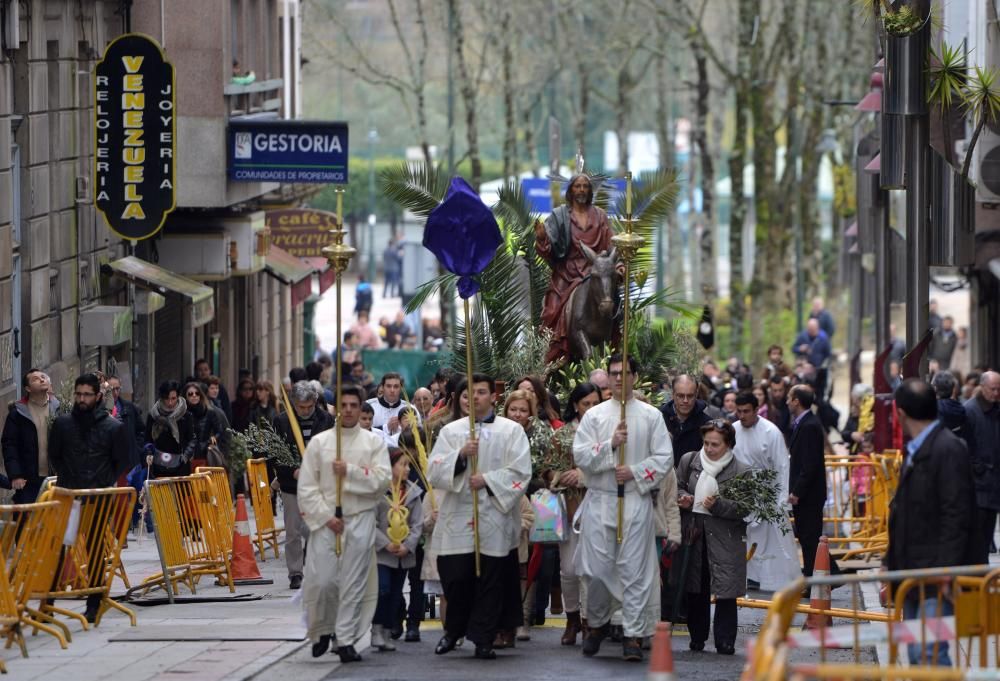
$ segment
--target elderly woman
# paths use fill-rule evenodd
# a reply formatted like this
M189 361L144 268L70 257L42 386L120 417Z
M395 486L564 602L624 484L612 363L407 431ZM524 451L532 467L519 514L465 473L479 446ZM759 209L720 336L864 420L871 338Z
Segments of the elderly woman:
M681 459L677 470L678 486L678 504L681 508L686 548L690 553L686 585L688 604L689 648L695 651L702 651L709 634L711 595L716 595L716 606L713 626L716 651L720 654L734 655L737 630L737 614L736 599L746 591L746 561L745 522L735 503L725 498L725 483L750 470L736 459L732 452L736 439L734 426L724 419L715 419L702 426L703 446L701 450L687 453Z

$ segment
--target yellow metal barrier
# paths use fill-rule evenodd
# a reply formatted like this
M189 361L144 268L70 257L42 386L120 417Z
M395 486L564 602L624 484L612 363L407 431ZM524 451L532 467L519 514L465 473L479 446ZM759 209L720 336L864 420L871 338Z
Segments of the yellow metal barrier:
M743 681L827 679L908 679L934 681L1000 679L1000 571L984 565L817 578L799 580L776 594L744 668ZM804 586L849 586L853 608L847 612L848 623L826 626L824 617L817 628L800 632L792 627L795 614L801 611L798 602ZM876 588L889 584L894 596L882 613L886 622L864 622L860 594L861 585L867 582ZM887 646L888 652L879 666L861 662L861 648ZM828 650L835 647L850 651L850 662L830 661ZM811 656L796 656L801 648L819 648L819 663ZM913 646L901 656L900 645Z
M6 637L8 647L16 641L23 656L28 657L23 632L24 626L50 634L58 640L63 649L71 638L68 627L45 614L29 606L29 602L40 589L48 589L55 578L71 506L70 499L66 497L60 500L19 505L0 505L0 553L3 557L4 576L9 592L0 598L0 624L0 635Z
M57 500L62 496L70 497L72 506L66 540L71 542L63 553L56 582L33 596L43 600L39 610L47 614L55 613L77 619L85 630L89 627L85 617L78 613L54 606L52 600L62 598L80 598L100 594L101 602L94 625L98 625L107 609L116 609L128 616L132 626L136 626L136 617L133 611L117 603L109 596L114 577L121 564L121 550L126 538L136 493L132 487L117 487L78 490L50 487L39 496L42 501Z
M275 527L274 509L272 505L270 483L267 468L267 459L260 458L247 460L247 472L252 504L254 509L256 533L256 540L261 559L265 560L266 543L272 547L275 558L280 558L279 545L279 536L283 530Z
M217 506L218 518L223 524L219 531L227 550L231 552L232 548L232 538L235 525L235 508L229 481L228 473L224 467L196 467L195 473L209 475L214 493L214 502Z
M177 583L184 583L194 594L200 577L207 574L215 575L220 583L227 585L231 592L235 591L231 573L230 556L231 534L225 539L226 509L218 503L218 494L209 474L196 474L190 476L147 481L146 491L149 496L162 570L129 591L142 590L143 594L155 587L163 587L172 599Z

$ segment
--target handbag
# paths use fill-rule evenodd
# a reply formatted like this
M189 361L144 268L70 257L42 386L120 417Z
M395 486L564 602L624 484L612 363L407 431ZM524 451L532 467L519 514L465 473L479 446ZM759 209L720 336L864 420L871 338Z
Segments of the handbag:
M154 463L157 468L171 470L179 468L183 462L183 457L179 454L174 454L158 450L154 458Z
M568 539L567 515L564 497L547 489L541 489L533 494L530 499L535 516L529 535L529 541L539 543L561 543Z
M207 465L210 467L220 467L224 468L228 471L226 459L222 451L218 445L216 439L212 437L206 451L206 455Z

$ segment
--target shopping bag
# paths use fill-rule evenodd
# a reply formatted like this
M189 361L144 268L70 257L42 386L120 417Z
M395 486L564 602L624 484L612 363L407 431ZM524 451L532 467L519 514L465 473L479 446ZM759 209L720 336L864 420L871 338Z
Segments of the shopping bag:
M547 489L542 489L532 495L530 501L535 514L535 518L529 534L529 542L558 543L566 541L568 537L565 499L561 494L555 493Z

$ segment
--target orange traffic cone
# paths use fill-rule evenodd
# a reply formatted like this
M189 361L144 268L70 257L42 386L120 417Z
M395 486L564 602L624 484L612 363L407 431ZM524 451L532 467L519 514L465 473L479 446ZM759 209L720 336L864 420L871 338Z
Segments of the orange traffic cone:
M238 583L244 580L261 580L261 574L256 563L250 537L250 529L244 494L238 494L233 537L231 566L234 582Z
M671 638L669 626L666 622L658 622L653 639L650 665L646 681L675 681L674 667L672 655Z
M813 577L825 577L830 575L830 561L829 546L827 537L821 535L816 554L813 573ZM817 609L829 610L831 606L831 585L815 585L811 587L810 598L810 608ZM832 616L810 612L807 616L803 629L817 629L832 626Z

